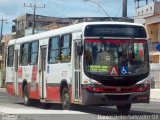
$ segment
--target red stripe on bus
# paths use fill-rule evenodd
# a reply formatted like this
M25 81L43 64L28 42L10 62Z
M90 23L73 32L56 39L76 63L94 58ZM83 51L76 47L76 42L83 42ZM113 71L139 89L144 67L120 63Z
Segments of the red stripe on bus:
M6 89L9 94L14 95L14 89L12 84L8 85L6 85Z
M29 97L32 99L40 99L39 91L38 86L38 84L36 84L36 86L35 90L31 90L31 84L29 84L28 87L29 93Z
M60 92L60 87L58 86L47 86L46 89L47 87L46 91L47 89L46 93L47 91L47 100L52 100L56 102L60 102L61 101Z
M47 97L46 99L50 101L53 101L58 103L61 102L60 87L58 86L46 86L46 91ZM40 99L39 88L38 89L38 84L36 84L36 90L34 91L31 90L31 87L29 83L28 85L29 97L32 99ZM7 92L12 95L14 95L14 89L13 84L9 84L7 85L6 86ZM19 83L18 88L19 96L22 97L23 97L22 85L20 84ZM69 91L71 98L71 103L75 102L74 101L72 97L72 89L70 86Z
M18 87L19 96L23 97L22 84L19 84Z

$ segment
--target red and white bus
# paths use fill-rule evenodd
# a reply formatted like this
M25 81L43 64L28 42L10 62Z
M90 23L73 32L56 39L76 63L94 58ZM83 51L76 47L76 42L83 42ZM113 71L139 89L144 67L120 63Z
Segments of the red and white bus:
M13 95L24 97L24 104L28 105L34 98L44 103L62 103L63 109L69 109L71 104L109 106L117 106L117 110L121 112L129 112L132 103L149 103L150 99L150 77L149 56L147 36L144 26L135 23L117 22L85 22L53 30L12 40L8 43L8 53L6 73L6 87L8 92Z

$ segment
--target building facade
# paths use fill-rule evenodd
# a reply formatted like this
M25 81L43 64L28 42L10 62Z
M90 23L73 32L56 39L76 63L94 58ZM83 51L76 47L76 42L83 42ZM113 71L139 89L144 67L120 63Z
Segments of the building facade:
M8 43L12 38L13 40L12 35L13 34L8 34L4 36L1 42L2 46L1 45L2 49L2 53L0 57L0 87L3 87L5 84L5 73L6 63L7 51Z
M149 40L150 59L151 71L151 75L153 79L153 84L154 82L153 88L160 88L160 74L159 76L160 68L160 0L153 0L153 1L145 5L140 7L138 6L136 9L136 13L135 22L137 23L141 23L145 25L147 29Z
M54 17L39 15L35 15L35 33L37 33L52 29L55 29L61 27L67 26L69 25L78 23L83 22L101 21L110 21L111 18L114 21L123 21L134 22L134 20L132 19L123 19L120 17L111 17L113 18L105 17L67 17L69 18ZM17 38L32 34L34 21L33 22L34 15L32 14L28 14L27 12L27 14L20 16L19 16L14 20L12 21L16 24L12 27L12 32L14 33L13 38ZM46 26L51 26L49 27L44 27ZM49 28L51 29L48 29Z
M34 20L34 15L32 14L28 14L27 12L27 14L20 16L19 16L14 20L12 21L16 24L12 27L12 32L14 32L14 36L12 37L17 38L25 36L26 33L27 35L26 31L27 33L31 28L31 31L34 23L33 18ZM37 30L44 26L51 24L54 22L59 21L59 19L55 17L44 16L40 15L36 15L35 18L35 23L36 29L35 27L35 32L40 32Z

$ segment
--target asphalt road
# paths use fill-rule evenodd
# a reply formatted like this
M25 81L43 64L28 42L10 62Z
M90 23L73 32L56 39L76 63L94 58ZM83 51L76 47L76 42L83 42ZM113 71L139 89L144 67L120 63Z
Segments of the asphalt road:
M47 106L36 101L34 102L36 103L29 106L24 106L23 103L23 99L22 99L18 97L10 96L10 95L6 93L4 89L0 89L0 120L160 120L160 101L151 101L150 104L133 104L131 110L128 115L123 115L118 113L115 107L96 107L98 106L86 107L82 106L74 105L71 110L62 110L60 104L47 104Z

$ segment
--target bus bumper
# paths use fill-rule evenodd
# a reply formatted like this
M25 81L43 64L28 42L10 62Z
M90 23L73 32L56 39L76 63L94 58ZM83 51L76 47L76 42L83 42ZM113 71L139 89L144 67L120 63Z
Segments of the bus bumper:
M146 92L142 92L126 93L97 93L91 92L85 89L82 89L82 102L83 100L82 104L85 105L105 105L109 106L120 105L136 103L149 103L150 101L150 90L144 91Z

